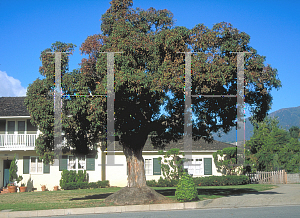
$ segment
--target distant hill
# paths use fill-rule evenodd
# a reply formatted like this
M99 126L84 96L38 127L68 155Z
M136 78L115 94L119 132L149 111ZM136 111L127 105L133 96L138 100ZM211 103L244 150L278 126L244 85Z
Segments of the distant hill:
M269 114L270 117L278 117L279 122L279 126L283 129L289 130L288 129L293 126L297 126L300 127L300 106L296 107L286 108L280 109ZM217 134L213 134L215 140L221 141L224 142L231 143L236 141L236 128L231 128L233 129L226 134L223 133L220 138L219 136L218 138ZM248 118L246 119L245 132L246 140L250 139L253 133L253 127Z

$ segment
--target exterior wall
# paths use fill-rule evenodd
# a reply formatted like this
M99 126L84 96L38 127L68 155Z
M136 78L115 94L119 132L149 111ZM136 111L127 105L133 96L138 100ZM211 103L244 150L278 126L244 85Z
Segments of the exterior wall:
M110 184L110 186L114 186L123 187L127 186L127 164L125 154L124 156L123 152L116 152L114 156L114 164L116 165L108 165L107 163L108 155L106 155L106 180L109 180Z
M109 180L111 186L114 186L123 187L127 186L127 167L126 158L123 152L116 152L114 158L115 166L110 166L106 165L106 180ZM213 159L213 152L193 152L192 158L195 159L202 159L204 163L204 158L211 158L212 160L212 175L221 176L222 174L218 172ZM163 156L157 154L157 152L143 152L143 156L144 160L147 159L151 159L161 157ZM159 178L164 176L163 175L161 171L161 175L146 174L146 180L154 180L158 181ZM209 176L211 175L204 175L204 168L203 171L199 174L194 174L193 177L198 177ZM106 159L106 163L107 165L107 161Z
M18 175L22 175L23 179L20 183L27 183L29 179L33 181L33 186L37 191L41 191L41 185L46 185L48 190L53 190L53 187L58 185L61 178L61 171L59 171L59 160L55 158L54 164L50 166L50 173L37 173L23 174L23 162L24 164L23 156L37 157L38 156L35 151L0 151L0 187L4 186L3 185L3 160L7 159L12 160L14 155L16 154L18 169ZM127 167L126 158L123 152L116 152L114 157L114 161L115 165L108 165L107 160L107 155L105 155L106 160L105 171L105 179L109 181L111 186L123 187L127 186ZM94 182L102 180L102 167L101 152L99 148L98 153L95 159L95 171L86 171L89 175L89 182ZM212 158L212 175L221 175L221 173L218 173L214 163L213 156L212 157L213 152L193 152L192 159L202 159L204 166L204 158ZM143 152L143 158L153 160L153 158L157 158L161 156L154 152L149 152L145 151L147 152ZM145 175L147 180L156 180L163 176L161 171L161 175L153 175L153 172ZM210 175L204 175L202 170L199 174L194 174L193 177L206 176Z
M12 152L12 151L5 152L1 151L0 154L0 187L4 186L3 185L3 160L7 159L12 160L15 153L16 155L18 170L17 174L22 176L23 180L19 184L23 183L27 184L28 180L32 180L34 189L41 191L41 185L46 185L47 190L53 190L53 187L58 185L59 187L59 182L61 178L61 171L59 171L59 160L55 159L53 164L50 167L50 173L37 173L23 174L23 162L24 164L23 156L37 157L38 156L35 151L16 151ZM89 182L95 182L101 179L101 157L100 152L95 159L95 171L87 171L87 174L89 174Z

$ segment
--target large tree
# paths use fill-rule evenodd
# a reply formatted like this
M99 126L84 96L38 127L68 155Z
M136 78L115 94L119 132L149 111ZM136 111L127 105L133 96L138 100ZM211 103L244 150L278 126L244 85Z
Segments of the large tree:
M96 34L88 37L80 48L82 53L87 55L87 59L82 59L80 71L63 72L62 88L65 94L100 95L107 92L107 56L104 52L124 52L115 56L114 70L115 76L115 101L114 105L115 117L115 130L119 135L128 166L128 187L123 193L110 196L110 200L117 201L121 195L126 199L132 199L125 193L132 193L128 188L150 191L146 189L146 183L142 153L143 147L150 133L153 145L157 147L163 147L171 141L183 138L184 115L185 55L176 52L200 52L192 56L192 94L236 94L237 86L237 58L234 52L243 51L252 52L245 55L245 100L256 119L262 120L266 115L272 100L270 93L271 89L281 87L280 82L277 76L277 70L268 65L264 65L265 57L258 54L256 50L249 46L250 36L238 30L228 23L217 23L211 30L202 24L197 25L191 29L184 27L175 27L172 13L168 10L157 10L151 7L147 10L138 9L132 9L132 0L112 0L110 7L102 17L101 34ZM87 152L105 132L107 107L105 97L91 98L77 98L72 96L64 101L63 129L68 140L68 146L74 147L81 152ZM220 130L229 131L230 127L235 126L236 112L236 98L192 98L192 106L196 119L193 123L193 139L212 139L211 133ZM42 132L47 128L53 136L53 115L51 103L35 104L39 101L44 102L49 90L53 90L54 85L47 82L48 77L53 83L54 66L53 55L43 52L41 56L43 63L41 74L48 76L45 80L37 80L28 89L27 105L30 112L33 116L33 122L41 127ZM45 134L39 139L38 147L46 149L39 149L39 154L44 157L50 154L53 147L53 141L49 134ZM66 44L60 47L54 46L50 51L59 51L72 50L74 45ZM168 115L161 115L160 106L164 106ZM150 195L140 193L146 198L151 199ZM40 110L47 106L47 111ZM39 97L34 96L39 93Z

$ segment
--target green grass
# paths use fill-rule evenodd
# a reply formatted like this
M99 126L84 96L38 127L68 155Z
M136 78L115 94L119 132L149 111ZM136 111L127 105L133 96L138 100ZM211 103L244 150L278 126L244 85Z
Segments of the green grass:
M14 193L0 195L0 210L24 211L33 210L61 209L70 208L78 208L95 207L108 206L103 201L108 195L121 189L122 188L118 187L114 188L84 189L80 190L70 190L56 191L36 192ZM252 185L228 186L208 186L198 187L198 196L200 200L211 199L232 195L249 193L271 189L277 187L273 185L269 185L251 184ZM166 196L172 199L175 199L175 187L154 187L153 189Z

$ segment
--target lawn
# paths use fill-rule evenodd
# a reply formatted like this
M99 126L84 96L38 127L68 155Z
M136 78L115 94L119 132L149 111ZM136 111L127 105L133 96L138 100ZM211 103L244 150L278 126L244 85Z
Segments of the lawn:
M95 207L108 206L103 201L108 195L121 189L117 187L113 187L111 188L88 189L74 190L53 191L39 192L13 193L0 195L0 210L22 211L33 210L62 209L69 208L78 208ZM198 196L200 200L211 199L232 195L248 193L272 189L277 186L272 185L250 184L251 185L227 186L203 186L198 187ZM175 199L175 187L155 187L154 189L160 193L170 198Z

